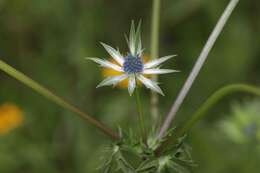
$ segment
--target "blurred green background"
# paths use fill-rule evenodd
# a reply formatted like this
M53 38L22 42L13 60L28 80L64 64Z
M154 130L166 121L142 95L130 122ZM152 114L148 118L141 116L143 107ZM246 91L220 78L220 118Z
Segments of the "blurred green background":
M111 127L116 128L120 125L126 129L131 127L136 128L136 118L133 114L135 107L134 99L130 97L125 89L113 89L109 87L96 89L95 87L103 78L99 67L90 62L83 59L87 56L110 58L98 42L102 41L127 52L127 47L124 36L128 32L131 20L143 20L142 34L144 45L149 55L151 14L152 1L144 0L109 0L0 0L0 58L42 84L51 90ZM5 134L0 136L0 173L86 173L98 172L98 168L104 147L110 144L109 140L99 132L68 111L50 102L0 71L0 104L12 103L18 106L22 111L24 120L20 126ZM193 149L192 154L198 166L193 169L195 173L228 173L232 172L243 173L257 173L260 169L260 101L246 95L236 95L224 100L197 126L190 133L188 140ZM216 44L177 117L176 124L188 119L192 114L212 92L224 85L241 82L251 83L260 86L260 0L245 1L241 1ZM160 117L165 116L193 65L206 40L229 0L163 0L161 10L160 49L160 55L178 54L178 57L168 63L166 67L181 70L181 73L161 76L160 82L166 96L160 98ZM142 97L147 119L149 119L149 91L143 88ZM245 120L239 117L250 117Z

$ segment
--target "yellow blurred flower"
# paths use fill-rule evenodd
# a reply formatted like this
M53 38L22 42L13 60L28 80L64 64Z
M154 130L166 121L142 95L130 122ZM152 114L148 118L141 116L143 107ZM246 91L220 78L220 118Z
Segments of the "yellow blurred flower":
M102 71L102 76L104 77L117 76L123 74L122 72L119 72L110 68L104 68L103 66ZM116 86L120 88L128 88L128 80L126 79L122 81L117 84ZM144 63L145 63L149 60L149 56L144 54L142 58ZM118 63L112 58L110 58L109 61L116 64ZM141 85L141 82L138 81L138 84ZM147 77L149 77L149 75L144 75Z
M15 105L10 103L6 103L1 105L0 106L0 135L4 135L8 133L11 130L17 127L22 123L23 119L23 114L21 109Z

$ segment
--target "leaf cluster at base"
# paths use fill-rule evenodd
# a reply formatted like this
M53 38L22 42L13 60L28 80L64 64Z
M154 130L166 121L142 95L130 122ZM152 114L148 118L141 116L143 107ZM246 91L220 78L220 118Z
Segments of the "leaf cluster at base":
M158 156L156 155L155 150L165 139L158 140L154 137L150 136L147 140L147 143L143 143L141 139L131 131L127 133L123 133L120 129L121 140L115 143L108 147L106 156L104 157L104 161L100 169L102 173L190 173L193 166L195 166L190 154L191 148L187 145L184 142L185 137L180 137L170 151L165 154ZM174 129L171 129L166 136L169 136L170 133L174 133Z

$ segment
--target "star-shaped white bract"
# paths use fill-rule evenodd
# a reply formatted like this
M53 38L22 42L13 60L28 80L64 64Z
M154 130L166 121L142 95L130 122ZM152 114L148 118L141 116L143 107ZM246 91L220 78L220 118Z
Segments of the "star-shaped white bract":
M136 30L133 21L132 23L129 36L127 40L130 52L124 57L119 51L104 43L101 43L106 50L110 55L117 63L117 64L112 63L106 60L98 58L87 58L97 63L103 67L112 69L122 73L122 75L114 76L109 77L102 81L97 87L115 85L124 80L128 78L128 91L131 96L136 88L137 80L141 81L146 87L160 94L164 95L157 83L151 80L143 75L163 74L177 72L176 70L168 69L161 69L159 66L164 62L170 59L176 55L165 56L161 58L144 63L142 59L142 54L143 52L140 31L141 25L140 22Z

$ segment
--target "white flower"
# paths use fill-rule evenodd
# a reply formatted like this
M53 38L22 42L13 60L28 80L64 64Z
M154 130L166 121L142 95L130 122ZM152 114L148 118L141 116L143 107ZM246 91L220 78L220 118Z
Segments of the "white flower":
M145 77L144 75L155 74L164 74L168 73L177 72L176 70L168 69L162 69L158 66L164 62L175 56L175 55L166 56L155 60L150 61L146 63L143 63L142 56L143 51L140 33L140 29L141 25L140 22L136 30L133 21L132 23L128 40L127 41L130 51L127 56L123 56L119 51L104 43L101 43L106 50L110 55L118 64L115 64L103 59L90 57L86 58L89 59L97 63L103 67L112 69L122 73L122 75L114 76L109 77L102 81L97 87L115 85L124 80L128 78L128 90L130 95L132 95L135 89L138 80L140 81L148 88L163 95L164 95L157 83Z

